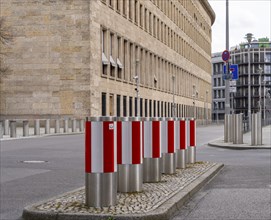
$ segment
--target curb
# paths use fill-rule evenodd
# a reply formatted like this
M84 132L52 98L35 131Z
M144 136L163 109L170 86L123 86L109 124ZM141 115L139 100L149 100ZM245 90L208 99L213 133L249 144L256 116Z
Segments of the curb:
M210 142L209 144L208 142L208 146L214 147L227 149L238 150L250 150L265 149L270 150L271 148L271 147L256 146L244 145L246 146L235 145L237 146L226 145L222 145Z
M76 214L48 212L43 212L34 210L34 207L47 201L45 201L28 206L24 208L23 213L23 220L37 220L35 219L43 220L107 220L112 218L112 220L127 220L125 219L132 220L138 219L151 220L162 220L169 219L174 216L174 215L184 204L187 201L207 183L225 166L222 164L216 164L206 172L200 176L193 182L182 190L173 196L160 206L154 210L146 213L125 215L109 215L87 214L79 214L81 213ZM77 189L73 191L77 191Z

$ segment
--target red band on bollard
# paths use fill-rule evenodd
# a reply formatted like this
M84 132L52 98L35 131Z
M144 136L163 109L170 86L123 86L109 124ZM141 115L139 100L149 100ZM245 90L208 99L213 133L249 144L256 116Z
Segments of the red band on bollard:
M118 164L122 164L122 122L118 121L120 122L117 122L117 162Z
M168 124L168 153L173 153L175 152L174 137L175 139L174 134L174 121L169 121L167 122Z
M90 173L91 171L91 122L87 121L86 120L85 129L85 171L86 173Z
M190 120L190 146L194 147L196 146L196 142L195 138L196 140L195 134L196 136L195 131L196 133L195 124L195 120Z
M105 121L107 122L103 122L103 139L104 147L103 145L104 151L104 171L105 173L110 172L115 172L114 169L114 130L114 124L113 122L109 122Z
M186 147L187 145L186 140L187 136L186 131L187 127L186 129L186 121L180 121L180 149L184 149L188 148Z
M152 138L153 150L152 154L153 158L158 158L162 157L160 155L160 122L158 121L153 121L152 124Z
M141 134L143 134L139 132L141 132L141 122L137 121L133 122L132 123L132 164L140 164L141 162L141 157L142 159L141 152Z

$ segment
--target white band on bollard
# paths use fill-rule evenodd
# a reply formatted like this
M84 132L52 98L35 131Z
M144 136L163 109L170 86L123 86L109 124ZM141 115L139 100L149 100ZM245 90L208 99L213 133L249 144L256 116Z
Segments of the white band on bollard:
M85 137L85 169L86 173L104 173L117 172L117 139L116 122L110 121L87 121L85 131L86 136Z
M118 121L117 124L117 152L118 164L141 164L143 163L142 150L142 122L138 121Z

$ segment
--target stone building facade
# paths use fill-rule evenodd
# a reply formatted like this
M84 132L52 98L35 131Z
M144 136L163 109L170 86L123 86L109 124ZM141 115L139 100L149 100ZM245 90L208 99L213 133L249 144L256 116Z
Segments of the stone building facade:
M9 75L1 78L1 102L0 109L2 118L22 118L75 117L82 118L89 116L111 115L116 116L170 116L174 115L191 117L195 115L198 119L210 119L211 109L211 27L215 19L215 15L207 0L167 0L27 0L1 0L0 12L13 34L13 42L9 47L0 49L6 52L5 62L10 69ZM136 97L136 83L137 79L139 87L138 101Z

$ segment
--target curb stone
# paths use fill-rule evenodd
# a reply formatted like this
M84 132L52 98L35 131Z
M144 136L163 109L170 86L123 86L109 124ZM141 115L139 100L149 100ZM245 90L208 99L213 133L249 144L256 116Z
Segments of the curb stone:
M133 220L137 219L152 220L161 220L170 219L184 204L187 201L207 183L223 168L224 164L215 164L214 166L201 175L194 181L183 189L174 195L161 205L154 210L146 213L135 214L123 215L112 215L106 214L100 215L100 214L70 213L59 213L42 211L38 211L33 208L45 202L45 201L28 206L24 208L23 213L23 219L26 220L80 220L108 220L111 218L115 220L126 220L124 219ZM73 191L79 191L77 189ZM54 198L60 198L59 197Z

